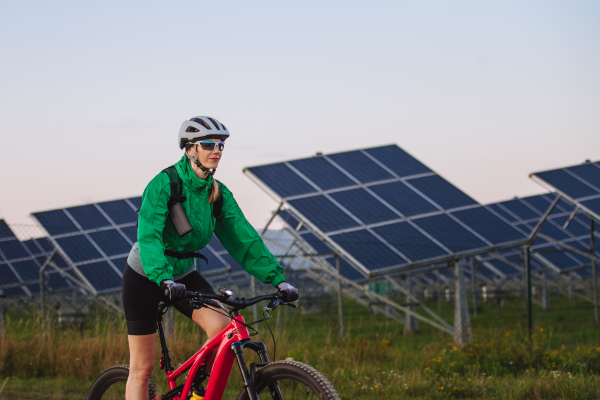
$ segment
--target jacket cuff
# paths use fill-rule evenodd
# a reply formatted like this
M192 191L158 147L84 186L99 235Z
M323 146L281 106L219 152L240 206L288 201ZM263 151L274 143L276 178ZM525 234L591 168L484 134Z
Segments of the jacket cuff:
M278 284L287 280L285 276L283 274L280 274L276 275L271 283L273 287L277 288L277 286Z
M160 286L161 282L164 280L173 280L173 278L172 274L167 271L164 271L152 279L150 279L156 283Z

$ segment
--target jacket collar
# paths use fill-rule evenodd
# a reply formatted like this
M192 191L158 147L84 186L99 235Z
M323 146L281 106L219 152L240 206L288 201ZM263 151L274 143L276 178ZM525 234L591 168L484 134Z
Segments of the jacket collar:
M200 191L204 190L208 191L212 186L213 177L209 175L207 180L203 180L196 175L191 166L190 162L185 155L181 159L175 166L184 184L185 185L192 190L198 190Z

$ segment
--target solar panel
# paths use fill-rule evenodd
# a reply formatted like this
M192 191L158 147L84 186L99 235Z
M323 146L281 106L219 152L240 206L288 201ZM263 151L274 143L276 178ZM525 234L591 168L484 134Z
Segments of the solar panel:
M134 242L122 229L135 228L135 218L127 218L127 214L136 216L134 203L129 198L124 200L85 205L63 209L40 212L32 214L48 232L51 239L57 246L68 261L76 270L81 278L97 293L118 289L121 285L122 271L124 266L118 265L128 254ZM111 215L115 217L116 221L112 219Z
M293 254L310 255L319 255L315 258L332 271L336 271L336 260L333 254L334 250L310 230L302 226L299 218L294 215L292 211L285 209L281 209L278 215L286 224L294 239L293 241L288 241L287 246L290 247L293 243L292 250ZM362 273L345 258L340 257L340 274L347 279L354 281L364 281L366 276ZM301 262L307 268L312 269L316 268L311 263L300 259L294 259L294 262ZM271 240L267 238L266 242L274 255L281 255L281 250L276 248L271 249L270 244ZM286 266L286 259L280 259L281 264Z
M137 210L141 205L141 197L130 198L84 205L62 209L40 212L32 214L48 232L52 241L85 282L97 293L101 293L120 290L122 277L128 255L133 245L137 240ZM227 272L241 267L231 258L224 257L225 250L214 236L210 243L202 252L211 262L207 265L199 259L196 267L205 275Z
M9 297L25 296L39 293L39 274L41 268L54 248L46 238L37 238L21 241L16 237L6 222L0 219L0 291ZM75 286L61 274L48 267L45 271L45 287L49 292L65 289L70 289ZM64 267L64 260L56 256L51 266Z
M529 174L531 178L550 190L557 192L590 215L600 221L600 162L593 163L588 161L583 164Z
M0 220L0 240L5 239L11 239L15 237L15 236L4 220Z
M245 172L272 196L285 202L290 208L282 214L293 224L302 219L316 237L322 239L364 274L371 276L482 253L494 249L518 246L526 241L525 233L513 227L505 217L478 203L396 145L377 147L246 168Z
M562 243L582 250L589 251L589 222L579 214L574 217L566 229L562 228L575 209L563 200L555 208L541 227L540 232ZM522 198L518 198L488 205L496 213L511 221L514 226L525 234L529 235L541 219L554 200L556 195L552 194L543 194ZM567 252L561 247L551 243L537 236L531 248L533 255L531 260L533 269L541 271L545 270L560 273L584 269L590 263L587 258L572 252ZM501 252L502 256L520 265L522 263L519 249ZM492 264L508 276L506 272L514 267L496 260ZM484 256L485 260L489 262L494 258ZM513 274L521 274L515 270Z

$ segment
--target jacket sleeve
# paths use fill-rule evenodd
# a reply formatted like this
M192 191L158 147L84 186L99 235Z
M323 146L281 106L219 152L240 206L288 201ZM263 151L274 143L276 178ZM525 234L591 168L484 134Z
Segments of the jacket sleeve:
M173 279L173 267L168 263L164 254L165 248L163 240L163 232L168 211L167 204L171 194L169 177L163 173L159 173L148 185L145 190L143 196L142 205L139 213L138 226L138 245L140 252L140 256L143 268L148 278L159 285L164 279Z
M246 219L230 191L222 184L220 184L223 197L223 204L221 213L216 220L215 231L216 236L231 255L243 268L246 271L264 283L268 283L275 287L280 283L287 280L283 274L283 268L268 249L259 235Z

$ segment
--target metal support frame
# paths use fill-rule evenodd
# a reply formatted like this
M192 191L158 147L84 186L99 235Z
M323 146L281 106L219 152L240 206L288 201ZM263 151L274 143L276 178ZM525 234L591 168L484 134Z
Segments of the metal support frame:
M338 287L337 294L338 299L339 327L340 338L343 340L345 336L344 327L343 301L342 285L340 265L340 256L336 253L335 258L336 268L338 277L337 278L337 283Z
M394 286L399 290L406 294L409 300L410 301L416 303L426 312L438 322L451 331L452 327L445 321L434 312L426 306L421 302L414 296L404 287L387 275L385 278L390 284ZM423 321L426 322L428 321Z
M382 314L387 315L385 308L370 304L371 299L383 305L389 305L395 310L409 314L422 321L434 327L450 334L454 334L452 327L440 318L439 322L433 321L411 310L407 307L394 302L387 298L367 290L362 286L340 275L332 268L321 259L315 256L305 255L299 254L298 257L307 261L314 269L308 268L304 265L297 263L292 259L291 263L295 266L304 270L313 278L337 291L337 279L341 280L344 288L343 294L362 305L368 307L372 307ZM404 318L395 313L388 316L404 324ZM366 296L370 301L362 300ZM331 280L332 276L336 280ZM324 273L329 276L323 276Z
M592 260L592 272L594 305L594 309L595 327L598 328L599 324L598 298L597 272L596 270L595 247L595 222L594 218L590 215L590 252L593 257Z
M549 291L548 286L548 282L546 279L542 279L542 289L541 298L542 298L541 302L542 306L541 306L543 310L548 310L550 307Z
M437 312L441 314L442 310L442 300L441 295L442 297L441 288L441 282L440 284L441 277L440 279L441 274L440 274L439 270L435 270L436 278L436 282L435 286L436 292L436 298L438 310L439 311Z
M0 295L0 340L4 339L5 335L5 331L4 312L4 295Z
M530 237L527 246L531 246L536 236L540 230L543 224L547 219L553 210L559 202L562 196L558 195L555 199L551 205L542 217L530 235Z
M464 268L462 263L454 263L455 273L456 277L455 284L455 304L454 327L454 342L458 345L463 345L469 342L472 338L472 332L469 315L466 295L464 273Z
M55 248L48 257L40 269L39 275L40 297L41 320L42 322L42 334L45 335L46 333L46 323L45 308L44 285L44 273L46 269L50 264L51 261L58 251L58 248Z
M547 241L562 247L566 249L570 252L578 254L584 257L588 258L592 261L595 261L596 263L600 262L600 258L591 253L584 250L578 249L573 247L569 245L556 240L556 239L540 233L536 235ZM591 236L592 239L595 235Z
M404 289L406 303L411 305L407 306L409 310L413 313L415 312L415 306L411 304L411 299L415 298L412 289L411 280L409 276L404 276L404 281L405 291ZM405 322L404 333L409 334L415 333L419 331L417 320L414 316L414 314L407 313L405 317L406 323Z
M570 224L578 212L579 210L579 206L576 206L574 210L568 219L563 226L563 229L565 229L565 231Z
M532 307L532 288L531 281L532 283L531 274L530 246L523 246L523 257L525 270L526 274L527 300L527 306L528 328L528 339L531 344L533 330Z
M477 318L478 298L478 285L477 281L478 273L478 261L476 257L471 257L471 281L472 285L473 307L473 318Z
M394 296L393 295L393 289L391 283L386 278L385 287L386 292L386 296L389 300L393 301ZM391 314L393 309L392 308L390 305L387 305L385 306L386 314Z

